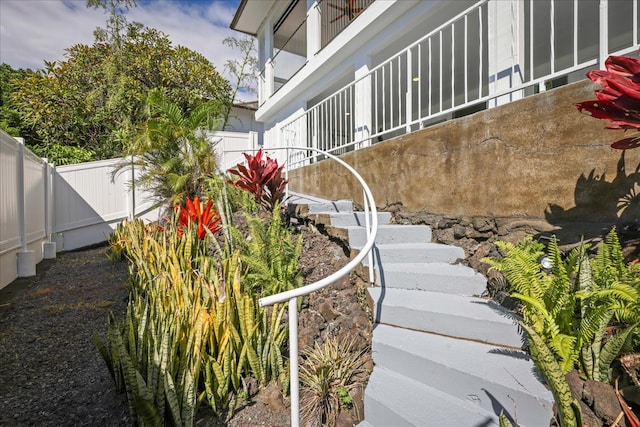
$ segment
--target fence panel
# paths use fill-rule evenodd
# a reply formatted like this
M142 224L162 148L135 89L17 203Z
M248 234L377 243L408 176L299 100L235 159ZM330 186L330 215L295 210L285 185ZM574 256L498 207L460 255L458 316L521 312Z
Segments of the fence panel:
M46 214L45 210L46 190L46 179L47 163L28 150L25 150L24 169L25 212L26 238L27 244L46 238Z
M0 189L2 196L0 200L0 255L17 248L21 246L18 202L18 182L17 178L18 172L18 165L19 143L14 139L3 132L0 132Z
M123 161L122 159L106 160L59 167L54 180L55 208L54 238L59 250L71 250L105 241L109 233L123 220L130 217L143 215L147 219L157 219L157 211L151 209L153 202L148 193L138 190L131 192L130 183L132 176L132 169L124 169L119 173L112 175L115 167Z
M213 147L217 158L219 171L223 172L245 161L241 151L245 151L250 153L259 149L257 133L253 132L246 133L244 132L222 132L210 132L207 136Z

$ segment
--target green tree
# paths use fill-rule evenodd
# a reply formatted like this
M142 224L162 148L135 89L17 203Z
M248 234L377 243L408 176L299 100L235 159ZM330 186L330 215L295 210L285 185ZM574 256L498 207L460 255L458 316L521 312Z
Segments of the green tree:
M193 111L199 104L211 101L225 105L231 102L231 90L229 84L205 57L182 46L173 46L167 35L155 29L146 27L139 23L127 23L122 14L122 7L135 4L129 1L97 0L89 2L89 6L105 7L111 14L106 29L97 29L93 46L79 44L67 49L67 60L59 62L45 62L45 69L28 76L18 82L16 89L12 94L12 100L25 124L33 128L43 152L47 152L57 144L95 151L95 160L120 156L137 131L137 127L147 119L144 107L149 90L156 89L183 111Z
M255 39L249 36L245 36L241 38L228 37L223 40L223 44L240 51L241 55L240 59L233 59L227 60L225 67L234 80L233 91L231 97L232 101L229 105L226 111L223 123L223 130L228 122L233 104L236 100L239 91L244 91L256 94L257 78L257 51L255 45Z
M31 70L18 69L14 69L9 65L4 63L0 65L0 128L6 132L13 136L23 136L24 132L23 125L18 112L12 102L10 95L14 89L13 88L15 81L24 78L32 72Z
M227 105L217 101L210 101L202 104L191 110L185 111L159 90L150 91L148 102L148 119L142 126L127 154L134 156L136 165L140 167L141 172L134 183L150 190L155 196L159 204L167 202L174 204L182 203L185 199L203 195L206 181L216 176L216 160L206 135L206 131L218 129ZM127 167L130 163L123 163L120 169Z

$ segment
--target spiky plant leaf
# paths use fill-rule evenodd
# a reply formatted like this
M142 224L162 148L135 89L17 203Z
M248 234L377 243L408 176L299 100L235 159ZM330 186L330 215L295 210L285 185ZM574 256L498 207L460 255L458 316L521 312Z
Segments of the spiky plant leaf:
M573 399L564 375L553 354L545 342L536 332L536 331L524 323L520 325L529 333L529 347L531 356L536 365L540 370L547 381L552 391L558 410L560 425L564 427L582 427L577 423L580 416L576 416L576 410L573 404Z

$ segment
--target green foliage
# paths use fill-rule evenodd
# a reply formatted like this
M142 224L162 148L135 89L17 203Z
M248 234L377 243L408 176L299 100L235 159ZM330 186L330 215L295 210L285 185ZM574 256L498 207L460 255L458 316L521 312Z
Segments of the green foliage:
M97 29L94 45L77 44L67 49L67 60L59 62L46 62L43 70L27 74L15 82L10 95L12 111L16 111L24 128L33 129L34 135L24 135L27 145L38 146L46 153L56 144L81 148L95 152L98 160L120 156L140 125L146 121L145 101L150 90L156 89L162 92L169 101L177 105L183 111L192 111L204 102L214 102L225 106L231 102L230 86L209 61L201 55L182 46L173 46L168 36L155 29L126 21L124 11L135 2L91 0L89 6L103 8L111 13L106 29Z
M352 391L357 388L364 388L368 376L365 368L370 359L367 348L358 348L355 338L339 340L334 337L329 337L320 345L317 341L313 347L305 349L300 353L303 360L300 367L301 405L300 409L303 425L317 426L324 425L335 425L336 420L341 406L348 407Z
M16 70L7 64L0 64L0 128L12 136L17 137L23 137L28 141L33 140L32 133L28 127L24 125L18 112L15 105L13 103L10 95L15 89L15 83L33 73L33 71L21 69Z
M153 193L159 204L166 203L177 204L186 199L204 195L206 181L216 176L216 158L204 131L215 129L219 122L222 106L217 102L213 101L201 104L193 110L184 111L159 90L154 90L149 93L148 104L148 119L140 127L136 136L126 154L134 156L134 162L141 170L134 184L144 187ZM129 162L123 162L116 172L128 167Z
M535 329L529 326L525 323L521 323L522 327L526 330L529 335L528 341L529 345L529 352L535 364L540 370L550 386L555 401L558 408L558 414L559 422L561 427L582 427L581 417L582 417L579 403L573 399L572 395L565 377L565 373L559 364L553 351Z
M258 295L271 295L299 287L303 284L303 277L298 265L302 241L301 235L294 244L291 234L282 218L281 209L277 208L272 211L270 221L265 221L263 217L246 215L250 238L246 240L238 240L241 249L242 259L247 269L246 279L248 289Z
M144 425L193 425L198 404L205 400L217 415L234 403L235 394L244 390L243 378L252 375L264 384L272 380L286 380L285 366L280 350L288 335L281 321L286 305L262 310L243 285L242 266L238 252L222 260L216 260L208 255L208 239L199 240L196 226L188 226L180 236L176 231L177 218L173 218L172 224L164 229L146 227L141 221L125 223L112 236L113 253L126 254L130 262L131 289L126 317L118 322L111 314L108 320L108 344L95 340L119 391L126 391L134 422Z
M512 295L523 303L522 312L526 329L534 332L550 350L564 374L578 364L587 378L608 383L610 365L630 340L640 321L640 308L639 304L640 286L638 270L625 266L617 235L613 229L600 245L596 257L590 259L587 254L588 245L582 243L564 258L554 238L550 243L546 253L552 264L550 271L544 271L539 262L544 255L543 245L528 238L517 245L501 242L497 243L505 255L503 259L484 259L487 263L505 275L512 288ZM611 337L605 333L612 324L612 320L624 325Z
M336 392L338 396L340 402L340 406L349 409L353 406L353 401L346 387L342 386L338 386L336 389Z
M254 197L249 193L240 189L233 185L227 183L227 178L223 175L216 175L215 177L207 178L205 186L205 193L209 199L218 200L224 200L228 205L229 211L232 212L243 211L249 213L257 213L259 209Z
M67 145L63 145L56 143L54 143L45 148L39 145L34 146L30 144L28 147L32 152L40 157L47 158L48 162L57 166L74 164L88 162L96 160L98 156L96 152L85 148Z

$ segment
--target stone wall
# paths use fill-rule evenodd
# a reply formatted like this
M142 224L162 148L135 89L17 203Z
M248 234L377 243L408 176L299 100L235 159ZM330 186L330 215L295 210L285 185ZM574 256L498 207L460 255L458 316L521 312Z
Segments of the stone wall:
M484 243L498 239L516 241L528 234L543 236L557 235L561 244L572 245L582 238L599 237L616 224L637 227L640 221L640 191L640 149L621 151L610 148L611 142L623 137L622 131L605 130L606 121L593 119L576 111L574 103L595 98L593 91L597 86L587 80L447 122L404 136L378 143L368 148L345 154L342 158L359 172L370 186L379 209L393 211L396 223L429 224L433 227L435 240L462 245L470 256ZM337 162L324 161L290 172L292 190L328 199L355 198L356 203L362 203L362 193L358 183Z

